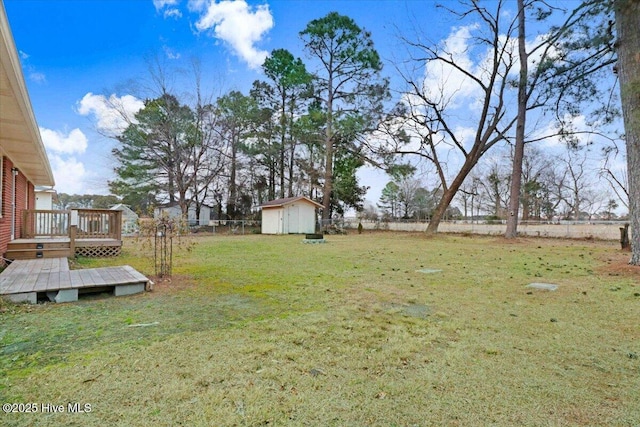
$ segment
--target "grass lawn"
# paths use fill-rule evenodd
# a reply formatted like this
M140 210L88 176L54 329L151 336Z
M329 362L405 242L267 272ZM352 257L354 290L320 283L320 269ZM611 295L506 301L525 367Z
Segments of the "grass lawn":
M328 237L328 244L302 245L300 236L204 236L174 248L173 280L156 283L155 291L128 297L90 297L70 304L0 305L0 402L34 403L38 413L0 414L0 425L9 426L546 426L640 426L640 271L625 265L629 255L614 242L522 239L512 243L496 237L435 236L401 233L354 234ZM150 247L133 240L125 242L124 255L112 260L79 260L79 267L129 264L148 275L154 274ZM525 288L532 281L560 285L556 292ZM67 403L91 404L89 413L69 413ZM41 404L63 405L65 413L52 413L54 407Z

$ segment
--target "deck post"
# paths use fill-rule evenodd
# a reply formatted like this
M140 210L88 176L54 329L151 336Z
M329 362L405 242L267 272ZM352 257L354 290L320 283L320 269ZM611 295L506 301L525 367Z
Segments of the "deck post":
M122 240L122 217L123 211L119 210L118 211L114 211L116 212L114 224L115 235L115 239L118 240Z
M68 257L75 257L75 247L77 232L77 225L70 225L69 228L70 247L69 251L70 253Z

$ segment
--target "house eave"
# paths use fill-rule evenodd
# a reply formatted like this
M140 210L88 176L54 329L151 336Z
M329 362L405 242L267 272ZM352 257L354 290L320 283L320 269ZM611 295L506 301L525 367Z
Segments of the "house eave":
M26 176L29 181L35 185L44 186L54 186L55 182L51 168L34 114L15 45L6 14L3 3L0 1L0 106L0 153L10 159L15 167Z

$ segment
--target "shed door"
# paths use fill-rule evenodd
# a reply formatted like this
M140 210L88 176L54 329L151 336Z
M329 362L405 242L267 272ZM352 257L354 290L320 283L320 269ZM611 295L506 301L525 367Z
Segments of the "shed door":
M300 233L299 209L299 206L295 205L291 205L288 210L288 233L293 234Z

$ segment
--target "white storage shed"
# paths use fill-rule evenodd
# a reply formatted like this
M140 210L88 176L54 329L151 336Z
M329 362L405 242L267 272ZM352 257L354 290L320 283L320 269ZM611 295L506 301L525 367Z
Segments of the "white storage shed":
M322 208L322 205L304 196L278 199L264 203L261 207L262 209L262 215L261 230L262 234L308 234L315 233L316 221L316 209Z

